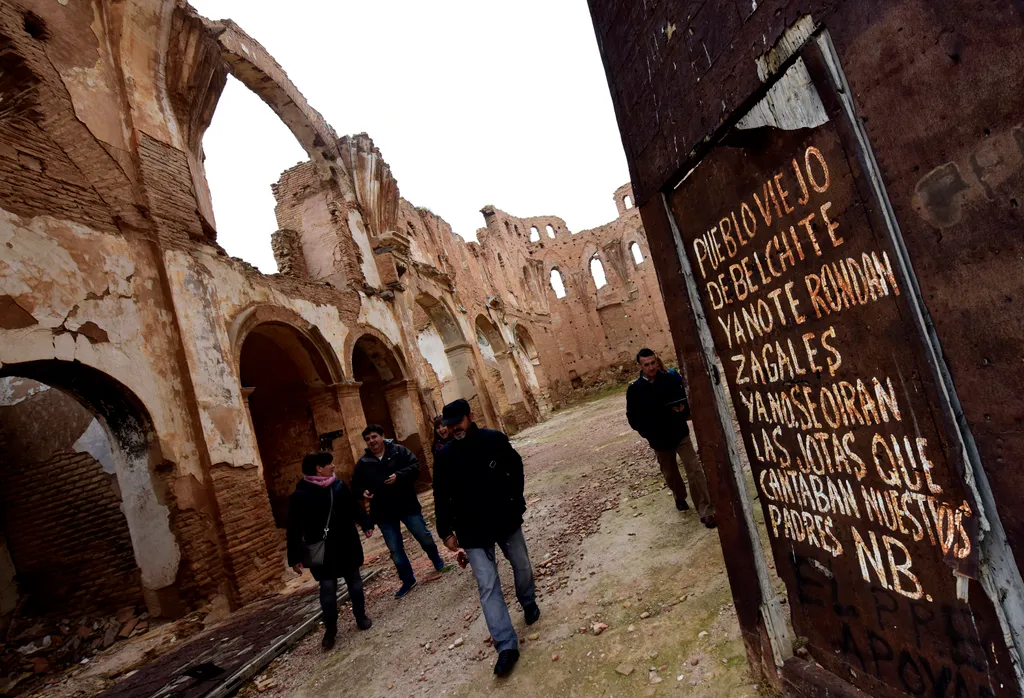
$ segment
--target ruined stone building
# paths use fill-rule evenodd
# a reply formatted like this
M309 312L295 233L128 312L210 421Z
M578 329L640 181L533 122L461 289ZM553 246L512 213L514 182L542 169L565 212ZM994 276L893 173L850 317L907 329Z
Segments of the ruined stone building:
M628 185L615 193L620 216L606 226L574 234L556 217L517 218L486 206L478 243L466 243L439 217L406 201L381 154L366 135L339 138L264 49L231 21L210 22L175 0L8 1L0 2L0 538L0 617L31 601L25 612L58 613L73 604L77 616L143 601L152 615L175 615L217 596L236 608L279 588L284 570L282 529L303 454L319 448L331 450L344 477L363 448L360 430L374 421L430 463L431 418L452 398L467 397L481 423L514 431L536 422L581 389L621 375L641 342L671 353L671 341L644 232ZM278 225L272 244L281 273L267 276L219 248L201 144L229 73L261 97L289 128L310 157L275 183ZM590 268L601 266L606 282L598 289Z

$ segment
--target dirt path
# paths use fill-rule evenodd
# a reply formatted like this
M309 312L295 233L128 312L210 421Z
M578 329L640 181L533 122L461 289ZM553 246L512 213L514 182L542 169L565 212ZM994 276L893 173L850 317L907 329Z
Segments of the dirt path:
M471 571L456 568L422 584L402 601L392 598L398 582L391 568L368 588L369 612L375 623L371 630L359 633L345 610L337 647L326 655L319 647L320 633L312 634L243 689L242 696L569 696L693 695L706 696L754 696L757 690L749 678L716 533L701 526L694 512L676 512L650 451L629 428L624 417L624 392L618 392L559 413L547 422L522 433L513 441L525 458L528 510L524 527L536 573L542 619L527 629L511 588L511 570L503 560L500 570L521 642L522 659L510 678L499 681L491 675L494 659ZM429 563L415 545L406 543L421 581L428 577ZM609 626L595 636L597 622Z

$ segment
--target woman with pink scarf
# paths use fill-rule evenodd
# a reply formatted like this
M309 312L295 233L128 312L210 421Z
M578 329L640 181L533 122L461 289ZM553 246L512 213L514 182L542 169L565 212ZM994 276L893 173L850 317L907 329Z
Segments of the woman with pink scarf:
M334 647L337 630L338 612L337 597L337 579L342 576L346 582L357 627L361 630L369 629L373 622L366 616L363 587L359 569L364 561L361 540L354 524L358 524L368 539L372 535L373 523L345 483L334 476L333 455L324 451L307 455L302 462L303 479L299 481L289 501L287 536L288 562L300 575L310 558L310 547L325 540L321 561L309 567L312 575L320 584L320 601L325 629L322 645L326 651Z

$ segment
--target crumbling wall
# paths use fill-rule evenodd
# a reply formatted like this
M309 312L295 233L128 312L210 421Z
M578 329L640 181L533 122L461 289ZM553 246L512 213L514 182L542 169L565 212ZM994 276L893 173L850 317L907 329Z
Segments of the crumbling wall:
M490 206L483 210L486 227L478 233L491 279L510 294L510 301L547 319L539 336L534 335L543 362L552 394L561 402L583 387L621 379L635 371L635 353L645 345L670 358L674 353L668 322L638 209L625 207L624 199L633 195L630 185L623 185L614 194L620 217L598 228L572 233L561 219L550 216L516 218ZM590 268L591 258L600 258L608 284L598 289ZM550 280L552 269L561 274L566 296L558 299ZM643 259L637 264L630 249L635 242ZM520 269L513 282L506 270L514 266Z
M111 613L142 601L142 590L127 520L121 510L121 495L113 456L103 428L94 425L95 417L68 395L33 381L9 378L1 379L0 436L0 536L5 538L11 559L15 562L18 587L33 590L29 602L37 612L63 614L70 603L82 614Z
M372 340L383 399L372 402L404 441L422 453L431 439L430 419L453 397L469 398L479 423L514 431L534 423L631 352L619 317L600 318L599 299L555 301L546 277L552 264L578 268L578 240L593 240L619 271L619 282L604 295L631 309L657 289L628 264L626 233L644 241L632 213L598 230L573 236L557 218L516 219L487 208L480 243L465 243L441 218L402 199L388 165L367 134L339 138L261 45L231 22L212 22L173 0L91 1L66 4L26 0L0 4L0 341L0 375L36 378L71 391L109 430L127 528L143 594L152 613L174 615L219 594L235 607L278 589L286 573L281 547L282 502L295 477L295 452L284 465L261 453L258 433L275 420L250 411L253 386L241 369L243 345L254 332L275 343L300 374L276 406L307 447L331 450L344 478L362 449L361 430L368 421L353 360L357 342ZM229 72L258 94L287 125L311 159L286 171L274 187L278 227L271 241L281 274L265 275L219 248L201 144ZM530 243L530 224L550 225L560 240ZM88 469L94 462L70 455L53 466ZM487 327L486 342L477 341L481 318ZM647 334L656 336L659 324L651 318ZM505 230L490 230L492 214Z

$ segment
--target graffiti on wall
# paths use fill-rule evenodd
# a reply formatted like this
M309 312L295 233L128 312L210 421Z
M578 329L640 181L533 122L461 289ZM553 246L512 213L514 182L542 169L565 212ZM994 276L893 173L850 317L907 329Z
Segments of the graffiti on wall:
M873 205L833 123L793 132L759 128L713 150L672 195L671 202L730 394L780 574L787 583L795 630L808 640L816 661L876 695L890 694L893 685L912 695L998 695L993 668L1006 657L987 599L976 588L979 522L971 494L963 485L963 464L955 445L947 439L930 373L923 361L905 296L909 293L895 253L874 216Z

